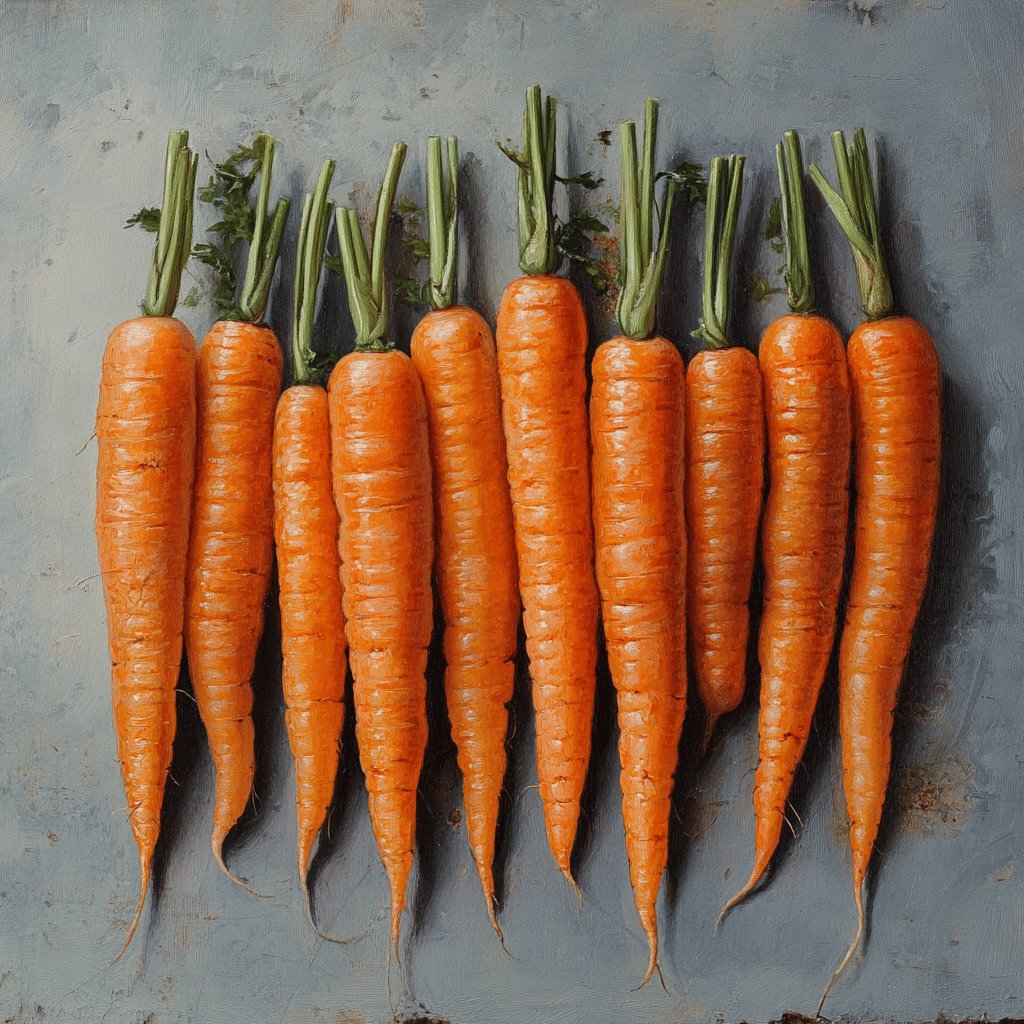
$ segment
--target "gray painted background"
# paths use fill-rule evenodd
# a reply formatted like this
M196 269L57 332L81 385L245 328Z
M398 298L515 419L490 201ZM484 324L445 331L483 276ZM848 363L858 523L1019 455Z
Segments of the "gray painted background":
M881 146L898 296L933 331L945 373L946 476L935 568L901 705L893 793L879 852L868 950L829 1003L834 1016L918 1020L944 1014L1024 1017L1022 562L1017 532L1024 489L1020 254L1024 245L1020 0L664 0L655 3L563 2L96 0L5 0L0 7L0 245L3 400L0 404L0 675L4 708L0 740L0 1019L104 1022L355 1022L385 1020L385 884L370 832L349 726L337 807L314 881L324 925L358 938L345 949L316 942L305 923L293 874L293 783L281 712L276 616L272 609L258 670L259 801L228 850L231 863L274 898L256 901L221 877L208 852L212 774L193 702L184 696L153 905L128 956L111 970L138 888L112 732L102 604L92 534L95 396L101 352L109 330L139 307L151 239L121 228L128 213L158 200L166 130L183 125L215 156L259 127L280 138L278 187L298 196L326 154L339 159L334 198L378 177L395 138L411 142L402 192L421 197L426 134L458 132L467 158L466 297L490 314L516 268L513 172L493 142L518 132L523 87L539 80L563 102L565 167L592 167L610 179L592 203L616 195L618 155L593 139L655 95L663 100L662 165L736 149L751 156L733 333L751 344L783 302L753 303L745 292L755 264L773 275L779 262L759 238L772 183L771 146L785 127L797 126L831 175L827 130L865 124ZM457 775L438 697L421 793L420 857L405 926L410 1014L418 1005L457 1024L769 1020L788 1009L810 1012L853 927L831 676L793 802L799 840L785 843L769 886L714 934L714 912L750 869L757 706L752 696L727 725L706 764L694 752L699 715L689 718L661 916L666 984L631 993L646 960L622 850L611 685L602 669L594 763L577 863L587 905L581 914L547 853L534 781L531 715L521 673L499 865L510 960L499 949L484 916L461 821ZM663 328L686 345L697 316L697 216L682 213L665 299ZM848 255L835 228L812 199L822 307L848 331L858 320ZM327 296L326 329L336 346L352 339L336 278ZM287 337L292 250L270 317ZM213 319L206 301L181 315L198 336ZM594 337L610 330L600 306L591 304ZM399 313L395 331L405 345L411 318Z

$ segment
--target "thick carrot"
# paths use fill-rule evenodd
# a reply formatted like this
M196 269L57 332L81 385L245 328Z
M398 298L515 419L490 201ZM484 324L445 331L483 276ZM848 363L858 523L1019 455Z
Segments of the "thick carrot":
M221 316L201 344L198 361L196 471L186 592L186 648L193 687L209 741L216 777L211 847L217 863L227 876L247 888L226 866L223 856L224 840L242 814L251 795L255 761L252 675L264 618L264 605L273 558L271 456L274 411L281 384L282 354L273 330L262 323L289 203L280 199L272 218L266 214L275 142L267 135L258 135L252 148L255 167L239 198L244 204L250 182L257 176L262 180L254 215L247 273L238 304L221 305ZM237 170L231 159L217 170L232 186ZM218 194L216 178L205 194Z
M893 296L883 253L870 160L864 131L859 129L849 150L840 131L832 136L842 195L830 187L816 166L810 172L851 243L866 320L851 335L848 352L853 397L856 495L853 569L840 650L840 724L845 792L850 823L853 882L858 922L853 942L822 994L819 1013L833 984L854 957L865 931L864 889L870 859L880 822L890 775L892 717L927 579L939 496L941 431L939 363L933 342L924 326L909 317L893 315Z
M688 539L688 626L699 691L706 709L705 747L720 716L737 708L744 691L749 618L749 601L758 526L762 507L764 440L762 385L756 357L747 348L731 347L727 335L729 266L740 201L744 157L714 158L708 187L702 323L695 335L703 338L709 348L693 357L686 374L686 515Z
M338 361L328 384L333 486L338 511L345 616L352 671L357 743L369 795L370 820L391 889L389 955L398 953L400 921L415 848L416 792L427 739L425 668L433 621L431 576L434 545L429 438L423 388L413 362L386 339L388 321L384 261L388 223L406 148L401 142L395 145L378 198L371 249L368 253L355 210L338 209L337 221L351 313L356 326L355 351Z
M412 336L411 355L423 383L429 426L434 487L437 582L444 620L445 688L449 716L463 778L467 833L491 922L500 939L502 933L495 914L493 864L500 795L506 767L507 704L512 696L520 609L511 505L508 489L495 343L488 325L476 311L454 304L457 283L458 151L455 137L448 139L449 175L444 174L441 139L431 138L428 144L428 199L430 239L432 311L421 320Z
M555 171L556 101L550 97L542 108L540 88L528 90L519 191L522 277L507 285L501 301L496 330L503 419L537 738L537 767L549 846L562 873L576 890L570 866L590 752L595 688L597 597L593 560L585 364L588 331L579 295L571 282L555 275L560 263L551 208Z
M133 835L138 849L141 890L136 912L118 958L126 951L140 921L148 890L176 724L175 692L181 659L186 563L194 463L195 427L195 340L187 328L173 317L182 271L191 250L192 205L197 159L188 147L188 133L180 130L169 135L162 205L153 264L142 317L121 323L110 335L103 358L96 426L98 445L96 528L99 564L105 600L112 671L113 716Z
M765 393L770 485L762 530L765 589L759 644L761 672L759 725L760 757L754 784L755 862L749 880L723 910L723 914L743 899L762 879L779 841L792 782L809 736L812 718L832 650L846 544L849 491L851 432L850 385L842 339L833 323L813 313L814 298L805 223L802 183L803 169L798 137L790 131L776 148L782 198L783 223L787 241L787 288L790 313L775 320L762 336L759 355Z
M324 163L315 192L304 202L296 274L292 345L293 383L278 400L273 440L274 534L277 554L283 664L282 677L286 727L295 764L298 874L310 923L320 937L329 939L313 918L308 882L309 860L334 795L344 717L343 696L347 663L338 546L338 520L332 493L328 400L312 345L315 304L333 206L326 198L335 164L329 160Z
M618 697L622 802L627 851L636 905L650 949L644 985L658 967L657 897L667 860L670 805L686 700L686 535L684 513L684 375L682 358L673 343L654 335L656 302L664 270L675 181L669 180L657 248L653 245L654 167L657 103L648 99L642 164L638 171L635 123L622 124L621 248L624 270L617 311L621 336L602 343L595 354L590 408L596 565L609 665Z

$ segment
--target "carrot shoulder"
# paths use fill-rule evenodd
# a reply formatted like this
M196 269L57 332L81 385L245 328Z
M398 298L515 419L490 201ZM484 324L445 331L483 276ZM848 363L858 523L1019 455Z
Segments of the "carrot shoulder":
M777 149L787 254L786 280L790 313L775 320L763 334L758 356L764 383L770 484L762 531L764 602L758 646L761 672L759 723L760 756L754 784L755 836L754 864L749 879L725 909L737 904L761 881L779 843L791 786L809 737L813 715L833 647L847 536L851 435L850 391L845 353L839 332L830 321L813 313L814 299L803 204L803 167L797 135L790 131Z
M924 326L909 317L893 315L893 295L884 257L866 135L859 128L849 149L841 132L832 135L841 193L832 189L816 166L810 172L850 241L866 321L850 336L848 354L853 398L856 496L853 569L840 649L840 721L844 783L849 819L857 929L849 949L824 989L818 1009L819 1015L832 986L855 956L865 932L865 882L888 787L892 753L891 736L894 711L916 620L926 586L939 496L941 443L940 370L934 344Z
M207 734L216 775L211 845L216 862L232 879L223 858L224 839L241 816L251 795L255 761L252 676L264 619L264 606L273 556L272 441L274 412L281 384L282 360L280 345L272 330L259 323L264 314L288 202L280 201L273 231L267 221L266 209L274 141L263 135L257 137L262 184L249 261L250 269L239 306L227 308L201 344L198 361L196 474L186 594L186 647L193 686ZM248 279L263 282L250 299Z
M507 285L499 307L496 334L502 405L527 648L530 664L537 744L537 768L549 846L562 873L573 884L570 864L590 752L595 687L597 600L593 558L585 362L587 343L586 323L578 292L568 280L554 275L559 259L554 249L548 180L555 170L544 163L554 155L555 104L551 99L542 113L539 88L528 91L526 141L532 172L520 168L522 201L536 230L521 241L524 276Z
M512 696L520 609L511 505L508 489L495 342L486 321L475 311L455 305L458 155L456 139L448 139L450 176L444 181L440 138L429 139L428 181L433 310L420 321L412 337L411 354L423 383L430 435L435 513L437 583L444 620L445 688L448 711L463 778L467 833L492 925L501 937L494 909L493 863L500 796L506 767L507 704Z
M141 890L135 915L119 956L126 950L138 925L148 890L176 724L175 694L181 659L186 563L194 463L195 427L195 340L187 328L172 316L182 267L191 248L190 223L196 161L187 144L188 132L173 132L169 138L167 172L154 267L142 317L124 322L111 333L103 357L96 423L98 446L96 528L99 566L105 600L111 663L113 716L132 832L138 849ZM162 246L166 253L157 271Z

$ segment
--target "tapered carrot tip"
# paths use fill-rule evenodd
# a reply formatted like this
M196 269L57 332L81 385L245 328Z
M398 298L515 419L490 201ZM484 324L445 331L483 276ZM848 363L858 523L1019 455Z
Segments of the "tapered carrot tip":
M564 865L561 869L564 877L573 891L577 898L580 910L582 910L584 903L581 890L579 886L573 877L570 868Z
M330 935L322 930L317 924L313 913L310 890L306 873L300 872L300 884L303 892L305 911L310 925L317 937L324 941L340 945L345 945L353 941L354 936L344 939Z
M637 991L646 986L657 970L663 987L665 987L664 980L661 976L660 968L658 962L658 942L656 929L651 925L645 923L644 927L647 935L649 950L649 960L645 974L641 982L630 991Z
M834 984L852 961L861 943L865 927L865 917L863 895L863 881L855 890L855 897L858 919L857 929L853 941L839 966L831 976L823 991L815 1014L816 1018L821 1017L825 1002Z
M702 743L702 756L706 756L712 740L713 734L719 718L717 714L708 713Z
M107 965L108 969L116 964L126 952L139 925L147 897L152 871L152 852L139 852L139 867L141 883L141 889L136 911L121 949L111 962Z
M765 866L756 864L747 882L721 909L716 922L716 930L721 926L722 922L729 912L746 898L760 882L764 874Z
M250 886L247 881L237 876L230 871L225 862L223 855L223 848L224 836L214 836L212 840L212 849L215 860L224 874L248 893L259 898L269 898L269 894L264 894L257 891Z

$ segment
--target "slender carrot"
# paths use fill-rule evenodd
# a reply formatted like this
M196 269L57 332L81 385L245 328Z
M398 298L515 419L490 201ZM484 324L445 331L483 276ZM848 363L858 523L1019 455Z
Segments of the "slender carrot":
M494 906L493 862L500 795L506 766L507 705L512 696L520 603L517 586L516 557L501 418L497 360L494 340L486 321L475 311L456 304L458 207L458 151L455 137L447 139L449 175L444 174L441 138L428 142L428 197L432 311L415 327L410 353L423 383L429 426L434 483L437 582L444 619L445 685L448 710L463 778L467 833L492 926L503 941Z
M334 795L344 714L343 698L347 663L338 546L338 521L332 493L327 392L320 382L325 378L312 347L314 312L326 240L334 210L326 196L336 164L328 159L322 167L315 192L304 199L296 271L292 341L293 384L279 398L274 424L273 449L274 536L277 555L283 662L282 685L286 709L285 722L295 763L298 873L307 915L316 934L331 940L315 923L308 884L308 864Z
M849 494L851 431L850 384L842 338L833 323L813 313L814 300L803 203L803 168L798 137L790 131L776 148L787 249L786 278L790 313L772 322L762 337L759 354L765 392L770 486L762 530L765 594L759 641L761 680L759 725L760 757L754 788L755 828L755 864L747 882L722 910L723 915L759 884L779 843L790 788L810 733L811 722L835 638L837 608L845 556Z
M392 894L388 953L398 954L400 923L415 847L416 791L427 740L425 668L433 621L431 575L434 544L429 438L423 389L414 364L387 339L388 317L384 260L389 218L407 147L399 142L393 150L378 198L369 253L354 209L338 209L337 222L350 309L356 328L355 351L342 358L331 373L328 389L330 414L333 487L338 513L345 616L352 671L357 743L368 790L371 821Z
M747 348L731 347L727 334L729 269L741 194L744 157L714 158L708 187L702 323L695 335L704 339L708 347L693 358L686 374L686 515L688 538L688 625L699 691L706 709L705 747L720 716L736 708L744 695L750 588L762 502L764 443L762 385L756 357Z
M682 358L673 343L654 335L656 303L665 264L676 180L669 180L656 249L653 234L657 102L647 100L642 164L638 168L635 123L622 123L621 249L624 269L616 313L621 335L603 343L595 353L590 407L596 566L610 670L618 695L622 804L631 880L637 909L650 948L643 986L658 967L657 895L667 860L670 805L686 700L686 534L684 512L684 374Z
M858 921L854 941L821 995L819 1014L834 982L853 959L865 930L864 889L869 863L880 822L890 773L892 717L927 579L938 503L941 447L940 372L935 346L926 329L910 317L893 315L893 294L884 258L868 148L863 129L858 129L849 151L841 131L832 136L842 194L831 188L814 165L809 171L850 241L866 320L851 335L848 350L853 395L856 493L853 570L840 650L840 721L845 791L850 824L853 882Z
M186 647L193 686L210 745L216 776L211 846L215 860L226 875L252 893L248 885L229 871L223 857L223 843L250 799L255 764L252 675L264 618L264 605L273 558L271 456L274 411L281 384L282 354L274 332L262 323L289 203L281 198L272 216L267 211L275 142L261 133L253 143L254 176L260 179L246 276L237 306L222 307L222 316L202 342L198 358L196 471L186 592Z
M562 873L578 894L570 865L591 745L596 663L597 592L593 563L593 529L591 521L585 362L587 343L586 323L579 296L571 281L555 275L561 261L551 206L555 179L556 100L549 97L544 105L536 85L527 92L523 147L519 167L520 263L525 275L509 284L500 303L496 332L503 418L537 737L537 767L549 846Z
M194 466L195 424L195 341L188 329L173 316L182 272L191 248L193 198L197 160L188 146L188 131L174 131L168 137L163 196L153 262L142 317L126 321L111 333L104 352L96 424L98 447L96 529L99 565L105 600L112 671L113 717L133 836L137 845L141 886L136 912L116 961L125 952L139 924L148 890L176 724L175 692L181 660L185 570Z

